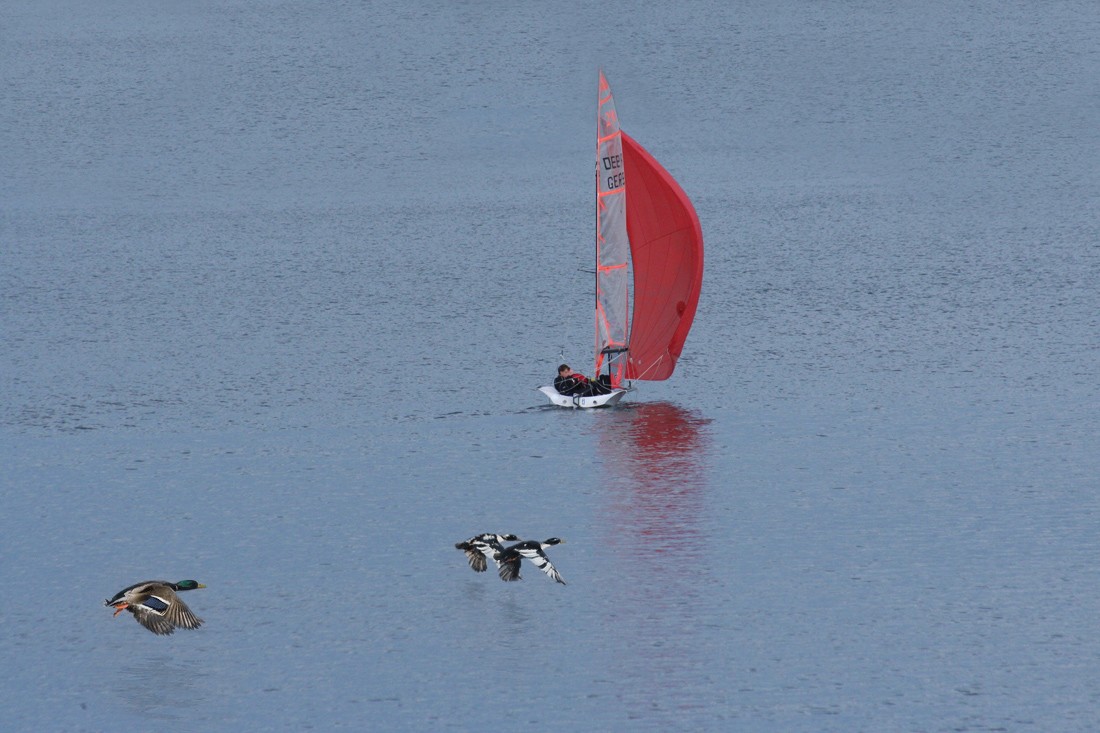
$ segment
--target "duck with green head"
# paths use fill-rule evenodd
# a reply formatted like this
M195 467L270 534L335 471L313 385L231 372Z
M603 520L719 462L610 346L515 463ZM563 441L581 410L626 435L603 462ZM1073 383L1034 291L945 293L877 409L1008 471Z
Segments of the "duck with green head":
M176 593L206 587L194 580L182 580L175 583L158 580L140 582L123 589L105 601L103 605L116 608L115 617L125 609L132 613L137 621L155 634L166 635L173 633L176 628L196 629L203 623L202 619L195 615L179 598Z

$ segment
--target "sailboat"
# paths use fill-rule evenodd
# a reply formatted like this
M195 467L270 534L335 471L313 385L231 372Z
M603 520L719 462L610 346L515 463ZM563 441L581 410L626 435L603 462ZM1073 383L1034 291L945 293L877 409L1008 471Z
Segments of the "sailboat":
M663 380L671 377L693 321L701 288L703 267L703 241L699 220L690 200L670 174L637 142L621 130L610 88L601 70L598 91L596 169L596 266L595 353L594 380L603 387L602 394L564 395L551 384L538 388L553 404L564 407L589 408L616 405L628 391L633 380Z

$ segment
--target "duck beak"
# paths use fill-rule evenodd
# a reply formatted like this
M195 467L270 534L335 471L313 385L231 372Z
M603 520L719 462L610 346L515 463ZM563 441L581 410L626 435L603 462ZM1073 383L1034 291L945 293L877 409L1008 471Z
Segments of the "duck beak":
M204 588L208 587L204 584L200 583L198 583L196 587L197 588Z

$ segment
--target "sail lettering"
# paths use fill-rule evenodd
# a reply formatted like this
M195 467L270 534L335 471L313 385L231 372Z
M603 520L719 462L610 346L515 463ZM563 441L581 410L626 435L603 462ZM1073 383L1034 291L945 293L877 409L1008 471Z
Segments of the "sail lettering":
M625 182L624 175L622 171L623 165L623 160L621 154L602 156L601 161L604 172L608 174L605 180L606 190L618 188L623 186Z

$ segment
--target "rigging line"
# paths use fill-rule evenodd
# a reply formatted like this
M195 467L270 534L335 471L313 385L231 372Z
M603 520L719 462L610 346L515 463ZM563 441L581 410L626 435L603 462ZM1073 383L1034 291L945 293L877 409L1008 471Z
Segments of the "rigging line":
M636 377L636 379L645 380L647 374L653 371L660 361L662 361L666 356L671 359L671 355L666 350L665 354L656 360L652 361L648 367ZM675 360L673 359L673 363L675 364Z

